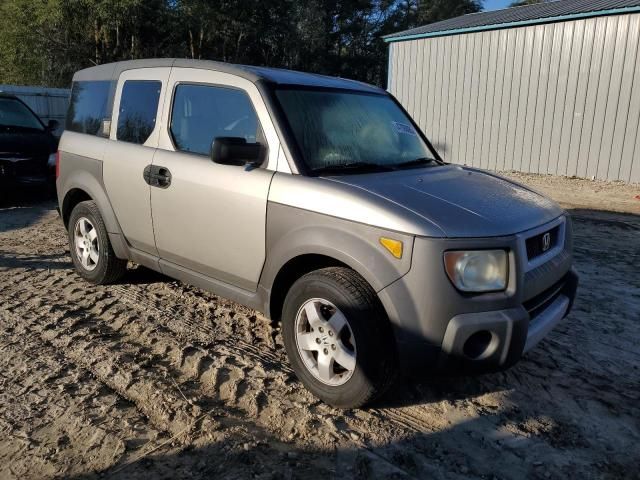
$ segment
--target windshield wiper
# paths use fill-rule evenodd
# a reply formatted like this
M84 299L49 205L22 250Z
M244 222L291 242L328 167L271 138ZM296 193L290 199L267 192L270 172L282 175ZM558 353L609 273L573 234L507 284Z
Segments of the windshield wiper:
M394 171L393 167L380 164L364 162L352 162L354 163L329 165L313 169L312 172L317 174L349 171L350 172L354 171L373 172L383 172Z
M398 168L409 168L423 165L432 164L439 165L440 163L436 160L432 158L428 157L421 157L416 159L400 163L395 165Z

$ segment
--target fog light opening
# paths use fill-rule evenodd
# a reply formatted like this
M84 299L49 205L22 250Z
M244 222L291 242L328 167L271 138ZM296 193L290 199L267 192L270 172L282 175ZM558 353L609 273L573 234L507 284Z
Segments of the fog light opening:
M494 336L489 330L483 330L476 332L469 337L464 344L463 349L464 355L470 359L477 360L490 356L495 349L495 345L493 341Z

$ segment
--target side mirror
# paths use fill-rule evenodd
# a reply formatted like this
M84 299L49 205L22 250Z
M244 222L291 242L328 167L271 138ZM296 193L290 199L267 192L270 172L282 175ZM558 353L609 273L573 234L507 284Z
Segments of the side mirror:
M217 164L244 166L248 164L256 166L262 164L263 150L261 143L247 143L245 139L241 137L216 137L213 142L211 148L211 160Z
M59 122L56 120L51 119L50 121L49 119L47 126L47 130L51 132L55 131L58 127L59 126Z

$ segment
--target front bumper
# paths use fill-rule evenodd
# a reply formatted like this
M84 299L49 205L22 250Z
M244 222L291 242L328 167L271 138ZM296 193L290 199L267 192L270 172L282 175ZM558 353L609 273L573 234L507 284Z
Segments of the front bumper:
M458 315L449 321L444 337L438 363L442 367L453 363L492 369L509 367L525 353L533 348L570 312L577 289L578 277L574 270L570 270L563 278L560 283L542 294L537 300L538 304L531 313L525 306L495 311Z
M30 161L12 162L6 160L0 159L0 185L7 186L25 187L45 185L53 181L54 177L48 169L39 162Z
M562 217L541 228L557 226L561 222L564 243L542 262L532 265L527 259L522 235L476 239L436 239L416 238L410 272L378 293L393 326L399 358L403 371L419 373L448 366L470 367L476 370L492 370L506 368L518 361L524 353L530 350L569 313L576 293L578 278L572 267L572 235L570 221ZM467 294L457 291L447 277L443 267L443 252L454 249L467 250L504 248L509 251L510 272L507 289L503 292L480 294Z

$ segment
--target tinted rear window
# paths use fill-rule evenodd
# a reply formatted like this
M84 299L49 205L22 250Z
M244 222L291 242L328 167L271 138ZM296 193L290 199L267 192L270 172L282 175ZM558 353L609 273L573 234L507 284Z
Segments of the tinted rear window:
M110 90L112 85L112 81L80 81L73 83L70 104L67 119L66 128L71 131L93 135L102 135L102 121L110 119L111 113L108 103Z
M116 136L117 140L140 144L144 144L155 127L156 117L157 113L160 93L162 84L158 81L126 81L124 84L121 97Z

